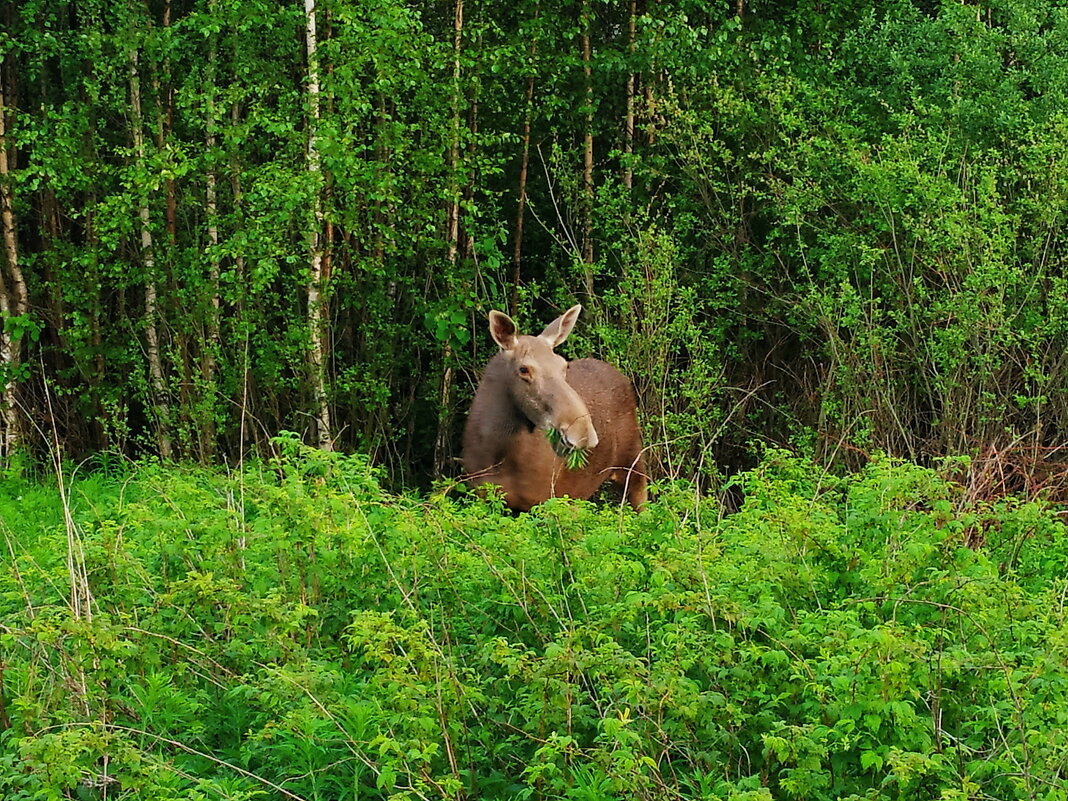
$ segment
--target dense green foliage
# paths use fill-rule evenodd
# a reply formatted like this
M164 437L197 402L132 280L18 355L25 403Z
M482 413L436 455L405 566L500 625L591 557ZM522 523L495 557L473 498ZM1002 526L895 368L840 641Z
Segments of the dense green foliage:
M832 2L648 0L325 0L311 4L262 0L0 0L0 798L7 799L666 799L1068 800L1068 532L1058 515L1027 499L1068 487L1068 8L1062 0ZM635 380L657 493L645 511L552 501L523 516L440 482L429 497L394 493L453 475L461 415L491 349L484 313L506 308L528 331L577 301L586 311L566 351L609 359ZM93 472L34 483L24 454L92 454ZM174 456L128 468L125 456Z
M386 495L365 458L325 454L284 439L279 461L232 472L149 466L66 481L67 518L59 489L12 479L0 486L5 558L0 571L0 797L20 799L533 799L1038 799L1064 801L1068 784L1068 529L1036 504L976 505L963 488L926 469L879 458L853 477L839 480L778 451L738 479L745 503L731 516L682 485L666 485L643 513L554 500L520 516L502 515L499 503L448 493L421 499Z
M91 0L5 0L0 38L10 170L0 181L12 194L18 258L30 293L26 313L5 315L24 440L38 444L47 419L70 451L156 452L164 435L175 456L232 459L284 428L313 434L318 393L309 304L325 309L324 396L338 445L371 453L395 485L450 473L461 414L492 345L483 330L486 310L506 307L529 328L577 299L587 310L570 352L607 357L636 379L656 470L676 476L752 464L752 439L801 443L827 462L879 450L918 460L963 453L986 455L1007 489L1036 489L1066 475L1062 464L1046 464L1068 433L1068 162L1068 11L1060 0L854 2L633 0L411 2L407 0L322 0L317 7L318 50L309 60L302 3L247 0L162 0L114 4ZM311 271L317 241L322 277ZM312 103L312 66L321 90Z

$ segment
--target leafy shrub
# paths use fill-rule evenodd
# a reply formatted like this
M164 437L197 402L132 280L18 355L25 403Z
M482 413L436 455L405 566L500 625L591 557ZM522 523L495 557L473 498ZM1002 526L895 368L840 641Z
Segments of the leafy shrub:
M932 470L882 458L846 479L821 473L811 463L776 450L736 482L745 499L734 515L680 483L666 485L642 513L557 499L519 516L503 515L499 499L434 494L426 499L385 495L365 457L312 452L289 439L276 461L231 472L152 466L72 482L70 529L54 488L28 482L0 490L8 562L0 573L0 641L3 675L0 788L5 798L168 798L807 799L1016 798L1064 799L1068 650L1064 624L1068 538L1058 517L1032 503L980 504ZM74 615L69 588L80 557L92 603Z

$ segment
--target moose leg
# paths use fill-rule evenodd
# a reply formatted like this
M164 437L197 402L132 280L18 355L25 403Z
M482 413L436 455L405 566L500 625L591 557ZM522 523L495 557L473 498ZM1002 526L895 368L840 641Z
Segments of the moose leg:
M640 460L636 460L636 464L630 468L616 469L611 476L611 480L622 488L627 500L635 511L640 511L647 499L647 478L644 472L644 467Z
M635 471L631 471L626 489L626 496L628 501L635 511L640 511L647 499L647 480L644 474Z

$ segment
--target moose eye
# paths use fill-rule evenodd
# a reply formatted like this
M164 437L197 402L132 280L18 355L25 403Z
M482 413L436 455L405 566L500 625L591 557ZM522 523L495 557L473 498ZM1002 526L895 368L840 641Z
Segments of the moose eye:
M522 376L529 376L531 372L529 366L523 365L518 368L518 373Z

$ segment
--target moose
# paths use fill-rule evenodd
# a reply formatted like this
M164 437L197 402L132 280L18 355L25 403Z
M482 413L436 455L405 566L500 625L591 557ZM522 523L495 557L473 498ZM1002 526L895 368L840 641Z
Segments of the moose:
M520 335L511 317L496 310L489 312L489 330L500 351L489 360L472 403L463 438L463 466L470 485L495 484L503 489L505 502L512 510L525 511L551 497L589 498L606 480L621 486L628 502L637 511L647 499L647 482L642 457L641 437L637 421L635 394L630 381L611 365L596 359L586 358L569 362L554 351L570 334L583 307L575 305L548 325L538 336ZM582 451L586 461L581 467L567 459L568 450ZM546 435L554 431L555 445Z

